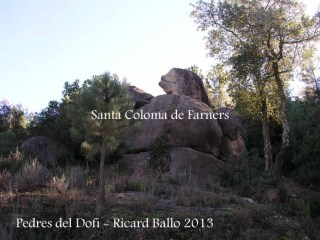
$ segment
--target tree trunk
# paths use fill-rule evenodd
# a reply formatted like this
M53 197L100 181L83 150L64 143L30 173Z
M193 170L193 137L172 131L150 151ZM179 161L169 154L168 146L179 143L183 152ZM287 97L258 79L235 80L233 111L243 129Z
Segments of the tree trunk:
M289 145L289 133L290 127L289 129L288 110L288 104L283 85L282 81L280 77L278 62L273 62L272 65L273 70L278 90L278 92L280 99L280 106L282 125L282 144L280 152L277 154L276 159L276 163L274 167L274 173L277 180L281 180L281 174L283 165L288 151Z
M269 123L267 109L266 99L264 98L262 101L262 124L263 131L264 149L265 168L265 171L270 171L272 168L272 163L273 165L272 158L272 151L270 137Z
M100 215L105 204L105 166L106 148L106 141L104 136L102 141L101 148L100 163L99 178L99 187L98 191L97 208L97 214Z

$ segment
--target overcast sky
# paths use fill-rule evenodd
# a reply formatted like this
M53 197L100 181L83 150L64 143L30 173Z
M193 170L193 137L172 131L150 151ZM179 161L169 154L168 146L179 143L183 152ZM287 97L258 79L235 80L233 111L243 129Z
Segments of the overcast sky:
M158 85L161 75L165 74L173 67L187 68L194 64L206 71L213 63L212 59L207 57L202 33L197 31L197 26L189 16L192 8L187 0L124 0L120 1L108 0L57 0L53 1L39 0L0 0L0 100L5 99L14 104L20 104L30 112L39 111L47 106L49 100L60 100L65 80L71 82L78 78L82 82L93 75L101 74L107 71L118 74L121 78L126 77L130 83L154 95L163 94L162 90ZM311 13L315 11L317 7L316 1L302 1L308 6L307 10Z

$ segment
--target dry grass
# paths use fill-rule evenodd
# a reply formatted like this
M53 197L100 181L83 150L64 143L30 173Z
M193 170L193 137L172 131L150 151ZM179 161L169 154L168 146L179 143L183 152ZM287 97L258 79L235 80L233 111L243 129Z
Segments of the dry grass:
M23 166L22 170L17 173L15 177L14 184L14 188L19 191L32 190L37 187L44 187L47 185L50 173L49 172L47 168L46 168L40 163L35 159Z
M57 176L52 177L51 181L49 185L51 193L52 192L57 192L57 193L65 195L66 192L69 184L65 176L65 174L64 173L61 177L57 177Z
M192 207L202 205L204 205L204 201L203 197L197 190L190 186L186 185L183 186L182 185L176 197L176 199L175 201L178 206L183 206Z
M12 177L12 176L9 172L5 171L4 172L0 172L0 191L7 191L11 189Z

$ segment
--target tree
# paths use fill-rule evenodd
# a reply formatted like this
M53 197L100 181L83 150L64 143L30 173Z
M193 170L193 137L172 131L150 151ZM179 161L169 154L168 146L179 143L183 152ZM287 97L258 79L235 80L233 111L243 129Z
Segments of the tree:
M316 75L318 70L319 72L320 68L320 57L316 58L315 59L311 57L306 63L303 67L302 78L302 79L307 85L307 89L308 87L306 94L315 95L318 102L320 102L320 77Z
M128 86L125 82L120 82L116 75L112 76L108 73L98 76L94 76L92 80L86 80L81 89L78 89L79 93L74 96L75 100L73 105L69 107L69 118L72 122L71 135L83 135L83 141L82 146L89 153L88 149L96 149L100 154L99 187L99 190L97 210L100 213L105 202L105 162L107 154L116 149L120 142L124 132L129 125L129 121L124 118L124 112L133 107L133 102L127 90ZM91 113L94 109L98 113L119 113L121 117L118 119L105 119L93 117Z
M233 80L230 84L231 94L237 102L238 107L242 105L242 111L247 116L258 119L262 124L262 133L264 144L264 148L265 170L268 171L272 169L273 162L272 157L272 149L270 137L269 120L270 116L274 119L279 119L278 102L280 98L277 97L275 83L269 81L268 70L269 68L268 61L265 61L264 56L260 53L259 44L254 42L250 43L257 45L254 47L243 48L232 56L229 61L233 67L232 72Z
M28 123L27 117L27 113L24 111L20 105L12 105L8 103L10 102L5 101L1 101L0 104L0 156L6 156L18 146L19 146L27 134L27 130L26 130Z
M205 82L205 86L207 89L209 97L210 95L210 100L215 109L223 107L232 106L231 98L230 97L227 92L228 84L232 81L230 72L225 69L224 68L222 64L218 64L213 66L212 66L210 70L207 75L207 77Z
M62 144L66 147L67 151L63 155L58 158L60 164L62 165L71 163L71 161L77 159L79 165L79 160L84 158L80 153L80 145L84 138L77 138L70 134L72 127L72 122L68 117L69 113L67 112L75 107L75 98L79 93L80 89L79 80L76 80L72 83L65 82L63 93L63 98L59 101L49 101L48 106L44 109L42 109L40 113L36 113L33 119L30 121L29 128L31 135L43 135L48 137Z
M294 0L264 0L260 1L238 0L219 1L216 5L215 1L208 3L201 1L194 5L194 10L191 15L195 17L200 29L204 31L208 31L207 38L207 46L210 51L210 55L216 57L225 62L244 49L258 50L260 58L262 58L266 66L265 70L268 81L274 81L277 86L277 94L280 100L280 107L282 130L282 147L276 158L276 163L274 166L274 172L279 180L281 175L281 170L289 148L289 133L288 106L285 84L285 80L289 74L302 59L303 53L310 41L317 40L320 34L319 14L311 18L306 16L301 5Z

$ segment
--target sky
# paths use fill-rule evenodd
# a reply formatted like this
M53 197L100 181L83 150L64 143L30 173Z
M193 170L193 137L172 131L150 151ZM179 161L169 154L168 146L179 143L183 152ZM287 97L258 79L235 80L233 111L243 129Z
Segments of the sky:
M193 65L197 65L206 72L214 62L212 58L207 57L203 32L197 31L197 27L190 15L194 1L182 0L124 0L120 1L108 0L57 0L53 1L39 0L0 0L0 100L6 100L13 104L20 104L30 112L38 112L45 108L50 100L61 100L64 82L72 82L78 78L81 82L93 76L108 72L117 74L121 78L126 78L132 84L154 95L159 95L164 93L158 84L162 75L166 74L172 67L187 68ZM317 5L316 1L304 0L307 10L311 14L316 11Z

